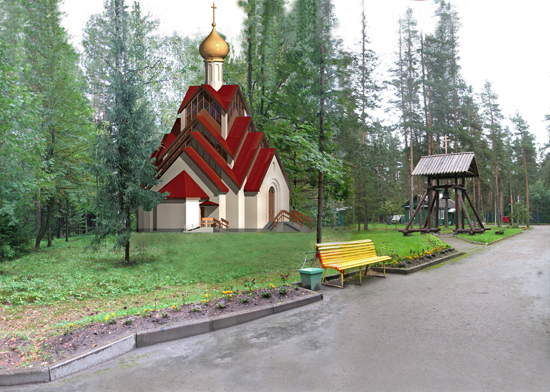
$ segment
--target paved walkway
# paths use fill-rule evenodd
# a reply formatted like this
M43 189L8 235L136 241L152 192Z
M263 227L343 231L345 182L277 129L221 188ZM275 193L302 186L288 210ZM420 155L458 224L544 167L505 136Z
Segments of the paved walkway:
M345 290L324 288L325 300L316 304L209 334L137 350L115 360L60 381L47 384L13 388L7 390L46 391L351 391L549 391L550 381L550 226L540 227L489 247L483 247L465 257L406 276L389 275L387 279L368 278L362 286L348 285Z

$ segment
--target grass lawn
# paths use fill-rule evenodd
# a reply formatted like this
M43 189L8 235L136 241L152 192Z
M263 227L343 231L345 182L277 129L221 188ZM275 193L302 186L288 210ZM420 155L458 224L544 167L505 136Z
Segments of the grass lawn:
M123 252L112 252L108 246L96 253L85 250L92 237L71 238L68 243L55 239L53 248L45 248L14 260L0 262L0 337L16 334L41 334L61 331L63 324L101 322L107 313L116 312L118 316L134 314L143 307L159 309L169 307L174 303L197 302L207 293L215 298L221 296L221 291L244 289L244 281L255 279L258 287L281 283L281 274L290 274L288 281L299 281L298 270L302 265L306 251L313 251L317 233L242 233L208 234L154 233L133 233L131 241L131 265L123 265ZM391 226L379 225L367 231L324 229L323 242L372 239L379 254L394 252L401 256L409 255L410 250L427 249L431 246L425 237L417 233L411 237L405 237Z
M498 226L493 226L490 231L487 231L481 234L476 234L472 236L466 233L459 234L460 237L468 239L473 241L487 243L493 242L505 237L524 231L522 228L507 228L503 227L499 229L504 231L504 234L496 234L495 232L499 230Z

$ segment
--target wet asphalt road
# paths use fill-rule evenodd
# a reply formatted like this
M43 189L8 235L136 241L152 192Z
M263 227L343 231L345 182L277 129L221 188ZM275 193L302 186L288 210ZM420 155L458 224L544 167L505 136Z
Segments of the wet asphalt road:
M361 286L347 285L345 290L323 287L325 301L246 324L204 335L136 350L114 360L62 380L46 384L7 388L12 391L345 391L550 391L550 226L540 227L491 246L475 246L442 236L456 247L469 251L467 256L407 276L389 275L387 279L368 278Z

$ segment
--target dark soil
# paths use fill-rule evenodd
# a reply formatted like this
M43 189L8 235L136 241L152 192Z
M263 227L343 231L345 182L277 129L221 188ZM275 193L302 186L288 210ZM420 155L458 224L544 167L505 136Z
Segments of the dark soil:
M286 295L279 294L280 287L262 290L258 289L252 292L235 294L229 299L222 299L212 300L205 304L182 304L179 311L173 308L143 312L139 315L118 318L114 321L94 324L68 330L62 335L48 337L38 348L29 341L22 338L10 338L0 339L0 370L11 370L22 367L37 367L51 364L85 352L96 347L101 346L127 334L159 328L188 321L212 317L220 315L288 301L310 293L312 291L288 285ZM38 353L34 360L27 360L33 352ZM272 295L269 297L262 297L263 291L267 291ZM242 303L243 297L248 297L248 302ZM226 307L220 308L216 305L223 303Z
M411 268L428 263L441 258L446 257L451 254L457 253L455 249L448 249L445 253L441 253L437 255L430 256L426 256L412 260L402 260L397 263L386 263L386 268L401 268L406 269Z

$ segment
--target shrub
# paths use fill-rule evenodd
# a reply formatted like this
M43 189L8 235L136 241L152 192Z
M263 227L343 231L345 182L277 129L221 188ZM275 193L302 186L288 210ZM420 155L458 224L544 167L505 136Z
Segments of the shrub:
M28 248L30 237L29 231L15 222L6 214L0 214L0 259L6 258L10 259L16 257Z

